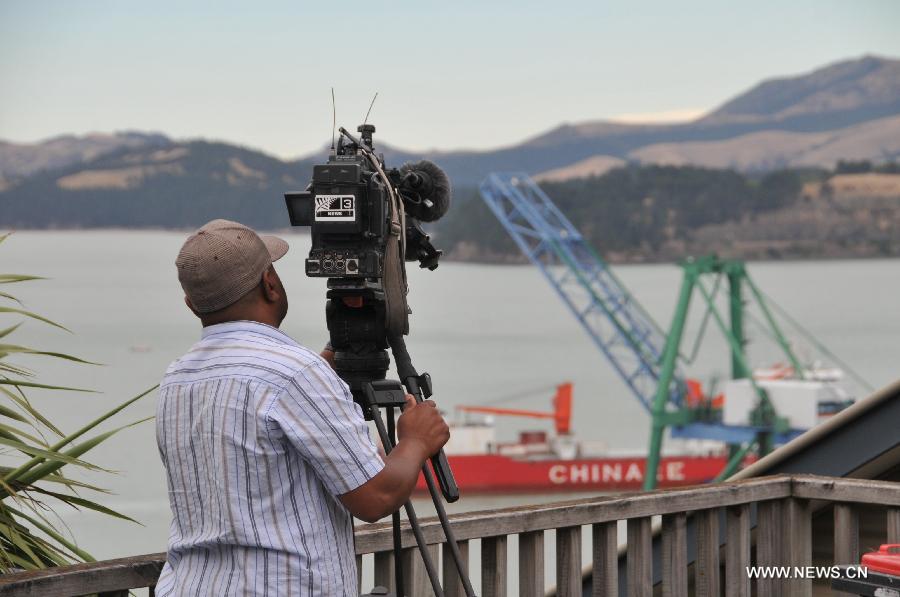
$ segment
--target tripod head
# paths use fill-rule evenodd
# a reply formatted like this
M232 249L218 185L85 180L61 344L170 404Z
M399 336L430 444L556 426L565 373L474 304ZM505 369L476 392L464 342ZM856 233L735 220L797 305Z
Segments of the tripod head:
M412 394L418 403L432 396L432 383L429 373L419 374L414 367L402 334L388 335L384 325L385 309L384 303L376 292L350 295L332 290L327 294L326 317L332 347L335 352L335 371L347 383L356 402L360 404L367 419L371 420L375 415L372 409L401 407L405 404L402 393L398 403L392 399L380 400L378 392L371 394L372 388L384 381L391 362L386 348L392 349L399 376L408 393ZM459 500L459 491L445 455L441 450L431 461L443 495L448 502Z

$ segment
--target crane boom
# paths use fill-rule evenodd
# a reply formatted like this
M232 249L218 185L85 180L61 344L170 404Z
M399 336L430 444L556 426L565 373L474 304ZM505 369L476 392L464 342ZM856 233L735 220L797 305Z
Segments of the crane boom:
M481 183L480 192L483 199L525 255L542 273L645 409L651 410L660 375L660 364L666 341L666 336L574 226L532 179L525 173L492 173ZM669 400L676 408L681 407L685 395L683 376L678 373L670 387Z

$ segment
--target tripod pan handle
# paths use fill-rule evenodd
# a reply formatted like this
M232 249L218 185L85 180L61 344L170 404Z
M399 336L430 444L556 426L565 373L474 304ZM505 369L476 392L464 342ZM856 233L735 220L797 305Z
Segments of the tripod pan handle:
M442 493L445 499L448 503L452 503L458 500L460 496L458 487L444 451L442 449L430 459Z

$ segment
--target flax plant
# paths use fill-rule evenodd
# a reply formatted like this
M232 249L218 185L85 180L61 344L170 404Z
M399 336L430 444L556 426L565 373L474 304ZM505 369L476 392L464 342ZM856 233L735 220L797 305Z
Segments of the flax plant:
M127 520L132 519L80 495L85 492L106 492L100 488L66 475L75 467L90 470L105 470L82 459L83 455L121 430L143 421L138 421L99 434L95 430L99 425L156 388L151 388L98 417L77 431L66 434L33 406L26 395L30 389L38 389L59 392L84 392L88 390L39 382L35 371L10 361L10 357L27 356L65 360L77 363L94 364L71 355L19 345L11 339L26 320L69 332L62 325L26 309L16 297L4 291L10 286L42 279L36 276L17 274L0 274L0 465L0 574L16 571L38 569L94 559L63 530L55 509L64 506L95 511L101 514ZM9 234L0 236L0 244L7 238Z

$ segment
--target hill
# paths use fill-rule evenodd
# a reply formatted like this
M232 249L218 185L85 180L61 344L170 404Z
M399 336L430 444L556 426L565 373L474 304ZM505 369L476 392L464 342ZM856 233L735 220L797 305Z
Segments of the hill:
M890 161L900 156L900 60L869 56L834 64L803 75L765 81L730 100L706 116L689 123L642 125L600 121L563 125L513 146L489 151L434 152L428 156L448 171L461 203L489 171L521 169L549 182L562 183L600 174L626 164L692 165L762 174L784 168L833 168L839 160ZM111 135L67 136L36 144L0 143L0 227L35 228L60 227L190 227L215 217L233 217L263 228L284 227L282 192L306 186L313 164L325 158L325 151L301 160L285 161L249 148L203 141L174 141L158 134L120 133ZM422 157L378 142L391 166Z
M762 176L749 176L733 170L700 168L693 166L632 165L614 169L601 176L541 183L544 190L599 252L612 262L673 261L692 255L715 253L728 257L748 259L893 256L900 255L900 164L889 164L875 167L869 162L841 163L835 172L813 169L778 170ZM466 208L451 211L438 227L438 243L452 257L463 260L520 262L525 259L485 204L474 193L463 198Z
M642 147L627 154L630 160L650 164L684 165L688 164L722 168L733 168L744 171L764 171L789 167L833 167L841 160L863 160L890 161L900 156L900 115L894 115L839 129L816 132L803 132L779 130L768 130L750 133L723 140L674 143L660 143Z
M100 156L122 148L160 147L171 143L168 138L160 134L133 132L123 132L110 134L97 133L81 136L65 135L35 143L13 143L0 141L0 177L10 181L27 177L37 172L67 167L74 164L86 163Z
M730 101L700 120L700 123L743 123L747 122L790 123L792 130L812 130L835 127L835 123L848 124L870 120L897 113L900 106L900 61L869 56L860 59L842 62L817 70L805 76L773 79L765 81Z
M183 143L170 142L162 147L121 148L89 162L34 175L0 196L0 222L4 228L43 228L140 227L178 228L196 227L213 218L222 217L241 221L251 226L270 229L284 227L287 223L282 195L284 191L304 188L311 173L311 165L301 162L287 163L262 153L221 143L195 141Z

